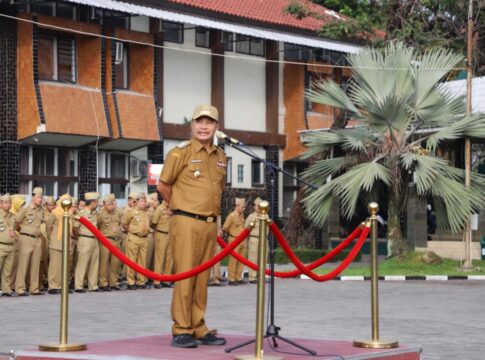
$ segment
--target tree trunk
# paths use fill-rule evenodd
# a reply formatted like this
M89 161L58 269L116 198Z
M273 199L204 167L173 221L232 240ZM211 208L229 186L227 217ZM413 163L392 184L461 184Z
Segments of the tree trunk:
M388 256L398 257L405 254L407 251L407 245L402 236L400 220L401 209L400 208L400 202L391 191L389 194L388 207L387 231L388 251Z

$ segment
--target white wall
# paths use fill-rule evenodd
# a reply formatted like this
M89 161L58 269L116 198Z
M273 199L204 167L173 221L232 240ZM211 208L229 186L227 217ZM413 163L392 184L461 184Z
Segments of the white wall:
M472 106L473 112L485 112L485 77L477 77L472 79ZM454 95L466 95L466 80L456 80L452 81L443 83L443 86L451 91Z
M182 142L181 140L177 140L165 139L163 143L163 149L164 159L166 159L168 152L172 149L178 145Z
M232 188L251 188L252 186L251 181L252 177L251 170L252 172L251 163L252 158L245 154L229 146L225 146L225 152L227 156L232 158ZM266 151L262 147L250 146L248 147L257 154L260 158L265 159L266 155ZM238 165L244 165L244 178L243 182L238 182Z
M261 59L254 56L245 56L241 54L236 55L242 59L229 58L225 58L224 78L225 104L224 102L225 111L224 118L225 124L225 128L230 129L257 131L265 132L266 128L266 109L265 62L256 60Z
M130 174L129 181L130 179L128 192L147 192L148 187L147 182L147 177L132 177L132 171L130 168ZM130 159L135 158L141 161L147 161L148 157L148 150L146 146L141 148L134 151L130 152Z
M207 49L195 46L195 29L184 31L184 43L180 44L165 42L164 45L171 48L195 50L204 54L166 49L164 49L164 82L163 86L164 96L164 103L163 116L164 122L180 124L184 124L184 116L187 120L191 120L193 110L197 105L204 104L210 104L211 100L211 57L205 54L210 54L210 49ZM193 25L186 24L185 27L193 27Z

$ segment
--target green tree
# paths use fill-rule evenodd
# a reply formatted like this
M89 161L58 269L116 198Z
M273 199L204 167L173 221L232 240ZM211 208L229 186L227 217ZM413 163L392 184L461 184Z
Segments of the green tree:
M304 176L320 187L309 193L304 200L305 208L310 219L320 225L324 223L335 199L339 200L343 215L349 218L354 215L359 199L379 201L378 195L384 187L388 193L388 235L393 255L398 256L406 251L408 247L401 235L400 218L409 183L414 180L418 197L433 204L436 211L438 230L461 231L469 214L480 209L485 203L485 177L473 172L471 191L464 187L464 170L455 167L448 161L435 155L437 149L440 145L466 137L485 138L485 114L466 115L464 97L454 95L441 86L441 80L458 64L463 60L461 56L444 49L430 51L420 55L414 48L392 43L382 50L365 49L348 57L353 73L347 93L333 80L320 81L306 94L310 101L341 108L351 118L357 120L359 125L354 128L311 133L304 140L308 148L305 156L311 158L336 146L344 156L317 160L304 172Z

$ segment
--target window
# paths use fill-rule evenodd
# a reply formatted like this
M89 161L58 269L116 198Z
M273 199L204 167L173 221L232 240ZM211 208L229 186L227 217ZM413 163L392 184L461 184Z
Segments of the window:
M117 199L127 199L128 171L128 155L121 153L100 152L98 162L99 190L102 194L114 193Z
M238 172L237 174L238 178L238 183L243 183L244 181L244 165L240 164L239 164L237 168Z
M179 43L183 43L184 41L184 27L182 23L179 23L167 21L162 21L162 29L164 36L164 41L171 42Z
M263 39L261 39L244 35L237 34L236 52L246 54L258 56L265 56L265 43Z
M222 40L224 45L224 50L227 51L233 51L234 47L233 48L234 37L234 33L227 32L223 32L222 36Z
M42 187L44 191L45 195L57 198L63 194L68 193L74 196L77 196L78 178L77 176L78 158L77 150L66 148L41 148L26 146L22 146L20 152L20 189L21 193L30 194L35 187Z
M121 42L116 42L114 47L115 51L114 50L115 64L115 88L120 89L129 89L129 63L128 44Z
M252 185L255 186L259 186L263 184L264 184L264 164L257 160L252 160L252 164L251 162L252 168L251 176L252 178Z
M110 10L96 9L96 16L98 19L99 23L108 27L114 27L126 29L130 29L130 16L124 13L119 12Z
M39 34L38 48L39 78L42 80L47 80L74 83L76 82L76 77L75 46L75 42L74 38L68 35L52 34L46 33Z
M231 157L227 157L226 175L226 184L227 186L231 186L232 182L232 159Z
M310 57L311 49L307 47L300 45L285 43L284 46L284 58L285 60L294 61L308 61Z
M117 179L121 179L126 180L126 171L127 173L126 164L126 156L122 155L115 154L111 154L110 169L111 178ZM116 198L126 198L126 183L111 184L111 193L115 194Z
M209 48L210 44L210 33L209 29L203 28L198 26L195 30L195 45L199 47Z
M31 8L32 13L43 15L59 17L76 20L77 14L77 8L76 4L72 4L61 2L51 2L40 0L42 1L32 1Z

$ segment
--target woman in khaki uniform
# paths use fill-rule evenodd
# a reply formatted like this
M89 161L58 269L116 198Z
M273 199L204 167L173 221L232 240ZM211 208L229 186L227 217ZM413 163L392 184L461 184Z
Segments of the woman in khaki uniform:
M244 228L244 219L245 199L241 198L235 198L235 209L227 217L222 228L223 232L227 233L229 243L231 243L240 233ZM244 284L243 277L243 273L244 265L231 256L229 259L228 268L228 285L233 285ZM247 242L245 239L241 244L236 247L234 251L242 256L246 256L247 248Z
M202 105L195 108L191 124L192 137L190 141L185 141L169 152L165 161L157 189L161 195L170 205L173 215L170 221L170 229L169 234L173 260L174 272L178 273L189 270L213 257L217 234L217 223L216 218L221 212L221 198L225 183L226 165L226 157L223 150L213 144L213 138L217 129L218 111L214 106ZM210 332L205 322L205 314L207 303L207 288L210 271L209 269L193 277L175 283L172 301L173 336L172 347L192 348L201 345L224 345L226 341Z
M128 233L126 240L126 256L131 260L135 262L142 267L146 267L147 245L147 238L149 231L150 223L150 219L148 211L146 197L144 193L137 193L137 203L136 207L125 214L122 219L122 226ZM136 274L134 270L127 266L126 271L127 282L129 290L135 290L138 288L146 289L146 278L140 274Z
M11 197L9 194L0 195L0 276L2 296L12 296L11 289L11 279L15 253L16 234L14 230L15 220L15 216L10 211L12 204Z
M154 213L152 218L151 225L155 231L154 238L154 272L165 274L172 274L172 258L169 237L169 232L170 210L167 202L163 200L161 204L157 208ZM154 287L158 289L165 287L173 287L170 283L165 282L161 284L159 280L154 282Z

